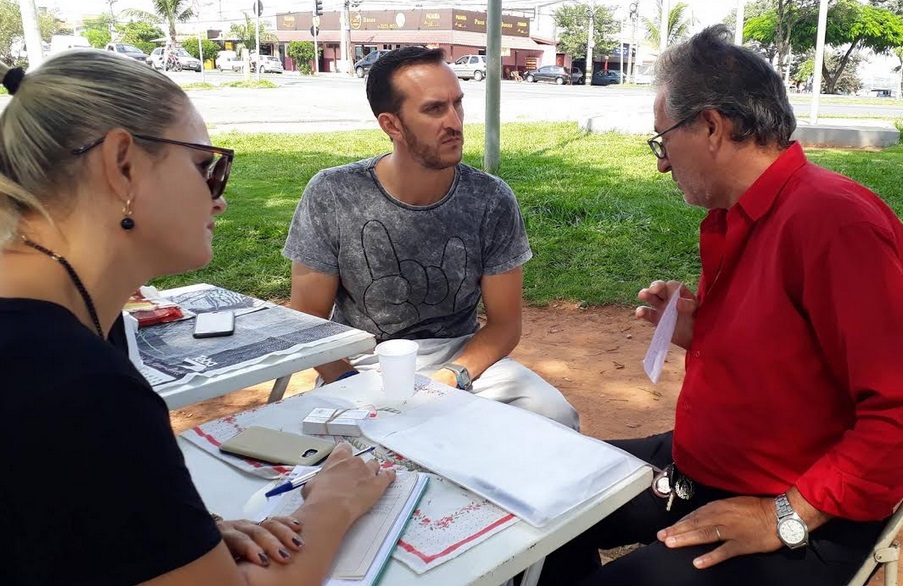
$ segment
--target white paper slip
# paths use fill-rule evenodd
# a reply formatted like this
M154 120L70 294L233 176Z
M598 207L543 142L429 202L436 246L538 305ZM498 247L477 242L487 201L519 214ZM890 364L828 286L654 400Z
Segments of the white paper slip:
M670 347L672 338L677 324L677 302L680 297L680 288L671 295L663 312L643 361L644 370L653 383L657 383Z

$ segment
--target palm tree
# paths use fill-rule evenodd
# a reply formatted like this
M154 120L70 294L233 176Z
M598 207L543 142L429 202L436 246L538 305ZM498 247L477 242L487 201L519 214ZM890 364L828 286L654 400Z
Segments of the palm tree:
M230 35L238 39L240 43L250 50L254 48L257 44L256 33L257 32L256 25L246 13L245 16L245 24L233 23L230 28ZM260 38L261 42L273 42L277 40L277 36L266 30L266 23L260 22Z
M126 11L127 15L136 17L140 19L158 23L165 23L168 29L167 33L169 37L170 41L175 41L176 33L176 22L185 22L194 16L192 4L195 3L191 0L152 0L153 13L135 9Z
M667 46L670 46L688 37L689 35L691 26L695 24L695 20L691 15L687 15L688 5L683 2L678 2L670 9L668 17ZM653 46L660 47L660 18L652 19L644 17L643 21L648 31L648 38ZM657 14L661 14L662 6L661 0L657 0Z

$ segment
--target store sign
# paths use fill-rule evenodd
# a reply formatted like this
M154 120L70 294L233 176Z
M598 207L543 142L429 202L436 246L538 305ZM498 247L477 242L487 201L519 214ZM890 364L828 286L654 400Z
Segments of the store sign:
M429 10L419 9L417 10L391 11L364 11L351 13L349 26L354 30L450 30L451 10Z
M485 33L486 31L486 13L458 10L453 10L453 28L456 30ZM529 20L526 19L503 15L501 26L503 35L518 36L525 37L529 36Z
M351 11L349 23L351 29L372 31L403 30L428 30L444 31L457 30L486 33L486 14L481 12L466 11L450 9L417 9L410 10ZM307 30L313 25L310 12L297 12L276 15L276 31ZM502 35L529 37L529 20L511 16L502 16ZM339 12L326 12L322 17L321 30L339 30Z

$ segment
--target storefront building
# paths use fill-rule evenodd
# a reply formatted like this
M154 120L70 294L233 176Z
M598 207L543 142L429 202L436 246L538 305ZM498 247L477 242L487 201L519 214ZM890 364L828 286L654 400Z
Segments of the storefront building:
M417 45L445 49L447 61L453 61L466 54L486 54L486 13L453 9L411 9L407 10L356 11L350 12L350 60L352 65L371 51ZM551 41L530 37L530 19L502 15L502 72L506 78L514 68L522 71L542 65L556 63L555 44ZM341 71L341 13L334 12L321 15L316 39L321 50L320 70L327 72ZM276 14L276 30L272 31L278 40L280 54L285 56L287 44L293 41L313 41L313 15L309 12Z

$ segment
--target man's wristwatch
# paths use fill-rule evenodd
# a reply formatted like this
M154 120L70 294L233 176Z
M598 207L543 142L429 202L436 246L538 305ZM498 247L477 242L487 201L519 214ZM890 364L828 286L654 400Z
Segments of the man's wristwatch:
M775 497L775 507L777 515L777 532L780 539L785 545L791 549L795 549L803 547L808 544L808 527L801 517L796 513L788 499L786 493Z
M472 380L469 372L467 368L461 365L453 363L448 363L441 368L452 371L455 375L456 378L457 388L462 390L469 391L473 390Z

